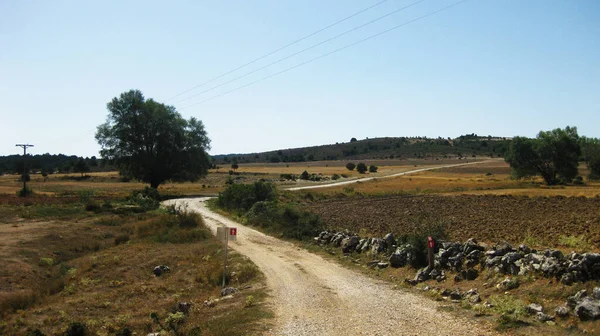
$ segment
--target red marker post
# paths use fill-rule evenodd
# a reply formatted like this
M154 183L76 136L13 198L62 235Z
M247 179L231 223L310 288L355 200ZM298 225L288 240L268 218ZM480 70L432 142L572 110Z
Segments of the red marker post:
M429 268L432 269L433 269L434 265L434 252L435 242L431 236L429 236L428 239L428 250Z
M238 240L237 239L237 228L229 227L225 227L223 231L221 231L224 237L223 236L225 246L223 275L222 284L223 289L226 285L227 267L228 242L229 240L234 241ZM218 232L220 232L219 227Z

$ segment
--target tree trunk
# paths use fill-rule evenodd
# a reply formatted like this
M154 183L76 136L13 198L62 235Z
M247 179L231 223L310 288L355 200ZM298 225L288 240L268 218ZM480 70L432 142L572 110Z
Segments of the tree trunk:
M156 189L158 188L159 184L158 182L152 181L154 182L150 182L150 184L151 188Z

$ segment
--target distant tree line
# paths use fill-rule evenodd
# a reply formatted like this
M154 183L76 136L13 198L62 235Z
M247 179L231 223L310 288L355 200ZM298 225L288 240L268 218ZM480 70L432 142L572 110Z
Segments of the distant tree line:
M113 165L102 159L98 159L94 156L90 157L80 157L73 155L69 156L62 154L47 154L27 155L26 160L26 166L29 172L45 174L62 173L83 173L101 171L107 171L116 170ZM24 159L23 155L11 155L9 156L0 156L0 174L22 174L24 167Z
M510 143L510 139L500 137L484 136L479 136L473 133L453 139L439 137L435 138L419 137L394 137L359 140L352 138L350 142L319 146L280 150L260 153L219 155L213 156L213 162L220 164L265 162L263 163L282 163L335 160L386 159L437 158L464 158L474 156L480 156L503 157L507 150Z

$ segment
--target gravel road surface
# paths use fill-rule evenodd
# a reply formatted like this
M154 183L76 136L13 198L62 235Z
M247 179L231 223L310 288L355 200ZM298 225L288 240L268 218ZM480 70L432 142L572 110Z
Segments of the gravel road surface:
M187 205L188 210L199 212L215 235L217 226L224 225L238 228L238 238L236 242L230 242L230 247L251 259L266 276L267 285L271 295L270 301L275 311L275 327L266 334L273 335L488 335L493 334L490 329L470 319L455 316L447 312L438 310L440 303L402 289L393 289L391 284L373 279L339 265L289 243L266 235L213 212L206 207L205 202L208 198L189 198L166 201L165 204Z

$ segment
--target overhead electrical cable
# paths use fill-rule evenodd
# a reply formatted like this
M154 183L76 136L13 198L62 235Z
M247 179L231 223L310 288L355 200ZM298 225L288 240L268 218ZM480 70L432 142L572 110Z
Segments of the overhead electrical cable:
M248 76L269 67L279 63L293 57L324 44L329 42L354 31L358 30L392 15L416 5L427 0L418 0L408 5L390 12L384 15L360 25L345 31L339 34L315 44L301 50L285 57L279 59L266 65L246 73L242 75L220 84L200 92L187 97L176 102L179 103L186 101L203 94L211 91Z
M379 36L390 32L402 27L449 9L463 3L469 0L461 0L434 11L428 13L424 15L403 23L390 28L370 36L339 48L327 53L295 65L278 72L241 86L193 104L181 108L181 110L202 104L209 101L232 93L260 82L271 78L289 71L307 64L320 59L341 51L358 44Z
M263 59L289 47L304 40L324 31L350 19L369 10L379 6L390 0L383 0L342 19L337 21L309 34L283 46L259 57L249 62L239 66L233 69L195 86L192 88L175 95L167 99L167 101L178 97L214 81L245 67Z

